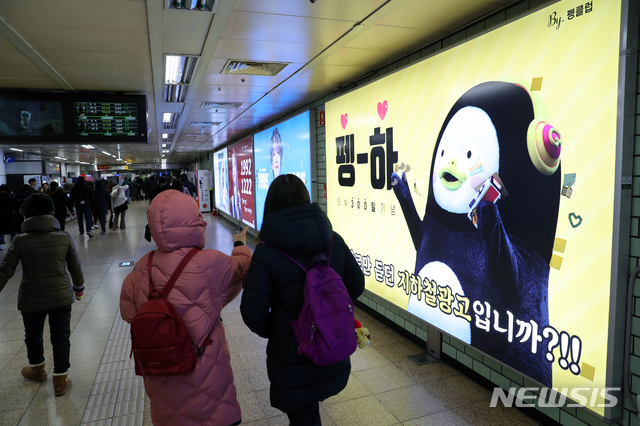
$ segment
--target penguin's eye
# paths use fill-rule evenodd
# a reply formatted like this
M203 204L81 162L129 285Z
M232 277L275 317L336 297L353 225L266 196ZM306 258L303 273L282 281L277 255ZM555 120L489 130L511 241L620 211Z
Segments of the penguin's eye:
M472 143L468 143L462 151L464 167L470 168L474 166L480 159L480 150L478 146Z

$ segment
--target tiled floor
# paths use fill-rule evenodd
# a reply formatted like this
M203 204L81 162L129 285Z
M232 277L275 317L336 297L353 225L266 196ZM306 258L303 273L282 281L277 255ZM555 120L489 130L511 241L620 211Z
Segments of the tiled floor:
M0 426L98 425L102 426L151 425L141 378L134 375L129 353L128 325L120 319L118 303L121 283L131 268L118 266L120 262L136 260L155 246L142 238L146 216L146 202L133 202L127 213L127 229L89 238L78 236L76 221L69 222L67 229L73 237L81 260L88 289L83 300L73 304L70 378L74 384L66 395L55 398L50 379L43 383L30 382L21 377L20 370L27 363L21 316L15 307L21 272L20 266L0 296ZM373 337L371 347L357 350L352 357L352 372L347 388L339 394L321 403L322 425L361 425L374 426L397 425L417 426L484 425L537 425L535 421L515 409L489 408L490 392L443 362L418 366L406 357L424 351L358 308L355 315L370 331ZM238 297L222 313L231 351L235 380L242 409L243 425L260 426L288 425L286 416L269 405L269 384L265 369L265 340L251 333L242 322ZM207 221L207 246L230 254L234 227L226 221L205 213ZM45 347L48 373L52 368L51 345L45 332ZM0 251L1 259L6 251Z

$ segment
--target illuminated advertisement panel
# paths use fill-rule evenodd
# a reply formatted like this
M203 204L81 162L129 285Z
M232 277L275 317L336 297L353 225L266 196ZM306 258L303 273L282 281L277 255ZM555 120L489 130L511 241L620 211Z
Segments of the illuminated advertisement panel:
M274 178L282 174L294 174L302 179L311 195L310 139L310 115L308 111L285 122L254 135L254 145L256 180L256 213L257 223L256 229L260 229L262 222L264 210L264 204L269 186Z
M366 289L544 385L566 395L578 388L603 389L607 382L614 207L617 99L621 5L619 1L589 2L561 1L354 91L326 104L327 210L335 230L345 238L366 275ZM607 392L597 392L581 404L598 414L605 413Z
M255 228L254 187L253 159L253 141L251 137L245 139L227 147L229 178L230 185L229 192L229 198L230 214L247 225Z
M228 168L227 149L225 148L214 153L214 194L216 208L230 215L229 198L229 177Z

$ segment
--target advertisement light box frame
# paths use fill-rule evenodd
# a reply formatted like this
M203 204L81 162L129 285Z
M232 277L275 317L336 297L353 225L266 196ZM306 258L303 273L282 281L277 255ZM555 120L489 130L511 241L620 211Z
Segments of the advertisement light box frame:
M341 234L366 272L366 289L544 386L553 388L597 417L612 421L620 418L624 395L614 391L618 404L609 407L602 393L576 400L575 388L621 388L630 226L630 189L622 189L623 177L631 176L633 148L633 113L624 113L634 108L635 65L618 53L637 46L638 23L630 17L628 1L589 2L590 8L564 0L543 7L338 97L326 104L327 210L335 230Z

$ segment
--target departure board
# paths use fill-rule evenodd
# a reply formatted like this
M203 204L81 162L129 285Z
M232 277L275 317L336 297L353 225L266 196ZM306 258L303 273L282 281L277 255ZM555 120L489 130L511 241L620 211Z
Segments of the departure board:
M136 103L114 102L74 102L76 134L78 136L136 136L138 133L138 109Z

